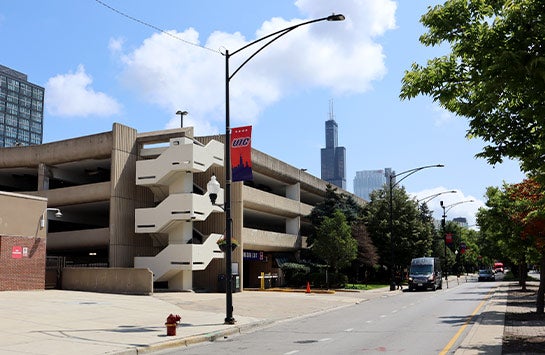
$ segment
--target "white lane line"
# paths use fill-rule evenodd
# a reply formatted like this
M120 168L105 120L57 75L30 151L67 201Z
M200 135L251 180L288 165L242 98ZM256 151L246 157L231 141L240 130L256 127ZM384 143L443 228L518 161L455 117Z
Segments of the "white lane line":
M283 354L285 355L289 355L294 354L299 352L299 350L295 350L291 351Z
M352 328L347 328L349 329L345 329L345 332L350 332L354 329Z
M331 338L323 338L318 340L319 342L323 342L328 341L333 339Z

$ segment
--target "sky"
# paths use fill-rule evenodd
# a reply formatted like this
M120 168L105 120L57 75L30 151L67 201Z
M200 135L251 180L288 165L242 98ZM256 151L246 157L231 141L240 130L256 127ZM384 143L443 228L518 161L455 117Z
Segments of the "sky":
M20 0L2 2L0 9L1 64L26 74L29 81L45 88L44 143L108 131L115 122L146 132L181 126L178 110L189 112L183 118L185 126L194 126L196 135L223 134L225 130L225 51L232 53L250 42L289 26L335 13L347 17L341 22L323 21L298 28L269 45L249 61L230 80L230 127L252 125L252 147L320 178L320 150L325 147L325 121L333 117L338 125L338 145L346 148L346 172L347 190L352 192L356 171L393 168L398 174L421 166L444 164L444 168L429 168L408 176L400 183L414 198L421 199L440 192L457 190L430 200L428 205L437 219L442 217L441 200L447 208L447 219L466 217L470 226L475 224L475 212L485 204L486 187L521 182L525 177L515 160L492 166L474 156L483 149L484 142L478 139L467 140L468 119L450 114L424 95L404 102L399 99L401 79L412 63L425 64L427 60L448 52L446 47L426 48L417 40L426 30L419 21L428 8L444 2L435 0L402 1L380 0L286 0L280 1L146 0ZM230 57L231 73L260 48L255 45Z

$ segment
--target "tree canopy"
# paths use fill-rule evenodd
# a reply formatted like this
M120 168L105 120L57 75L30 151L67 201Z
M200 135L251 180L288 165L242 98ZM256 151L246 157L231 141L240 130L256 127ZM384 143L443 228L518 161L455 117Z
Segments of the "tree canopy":
M481 228L483 251L490 254L491 252L502 255L519 265L521 269L520 277L523 289L527 262L536 261L531 259L533 255L539 255L542 273L541 281L537 297L537 312L544 313L545 289L544 281L545 275L545 223L545 217L543 213L545 201L544 187L534 179L527 179L519 184L504 185L503 189L495 188L488 188L487 193L488 200L486 204L487 208L479 210L477 220Z
M409 198L404 188L393 188L392 193L392 240L390 230L389 195L388 188L371 192L369 203L364 207L364 221L379 254L381 265L391 265L391 241L393 241L394 265L403 266L409 265L413 257L431 256L434 236L434 229L430 215L423 216L417 202Z
M428 31L420 37L420 42L427 46L449 45L451 52L442 57L430 59L425 66L414 63L403 77L400 98L409 99L421 94L429 95L444 108L458 115L469 118L468 138L481 137L487 144L477 156L484 158L491 164L501 163L504 158L519 159L522 170L541 177L545 176L545 94L545 0L447 0L444 4L433 7L420 19Z
M357 257L358 245L357 241L351 236L351 229L344 214L339 209L333 213L333 217L324 217L317 230L317 234L314 242L312 248L313 253L318 256L323 260L336 272L341 268L349 265Z

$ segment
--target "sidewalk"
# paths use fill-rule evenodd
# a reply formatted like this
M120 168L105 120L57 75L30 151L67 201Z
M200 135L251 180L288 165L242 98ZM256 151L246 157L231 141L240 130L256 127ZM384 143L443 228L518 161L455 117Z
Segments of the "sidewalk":
M66 354L70 353L93 354L135 354L204 341L239 333L244 330L262 326L290 318L299 317L347 306L375 298L400 295L398 291L393 293L386 288L371 291L339 292L328 294L297 292L261 292L247 291L233 294L236 325L223 325L225 314L225 294L179 292L156 293L152 296L137 296L54 290L14 292L0 292L0 354ZM460 354L476 354L498 349L501 355L501 341L503 333L503 318L498 317L506 303L500 287L487 306L485 319L477 320L462 345L464 352ZM165 318L171 313L181 315L181 321L176 336L166 336Z

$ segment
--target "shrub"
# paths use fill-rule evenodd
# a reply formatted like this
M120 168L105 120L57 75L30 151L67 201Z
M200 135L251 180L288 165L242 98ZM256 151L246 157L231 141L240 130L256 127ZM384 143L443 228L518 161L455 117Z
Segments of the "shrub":
M308 278L310 271L310 267L302 264L296 263L284 263L281 267L286 283L289 286L296 287L305 285L308 280Z

